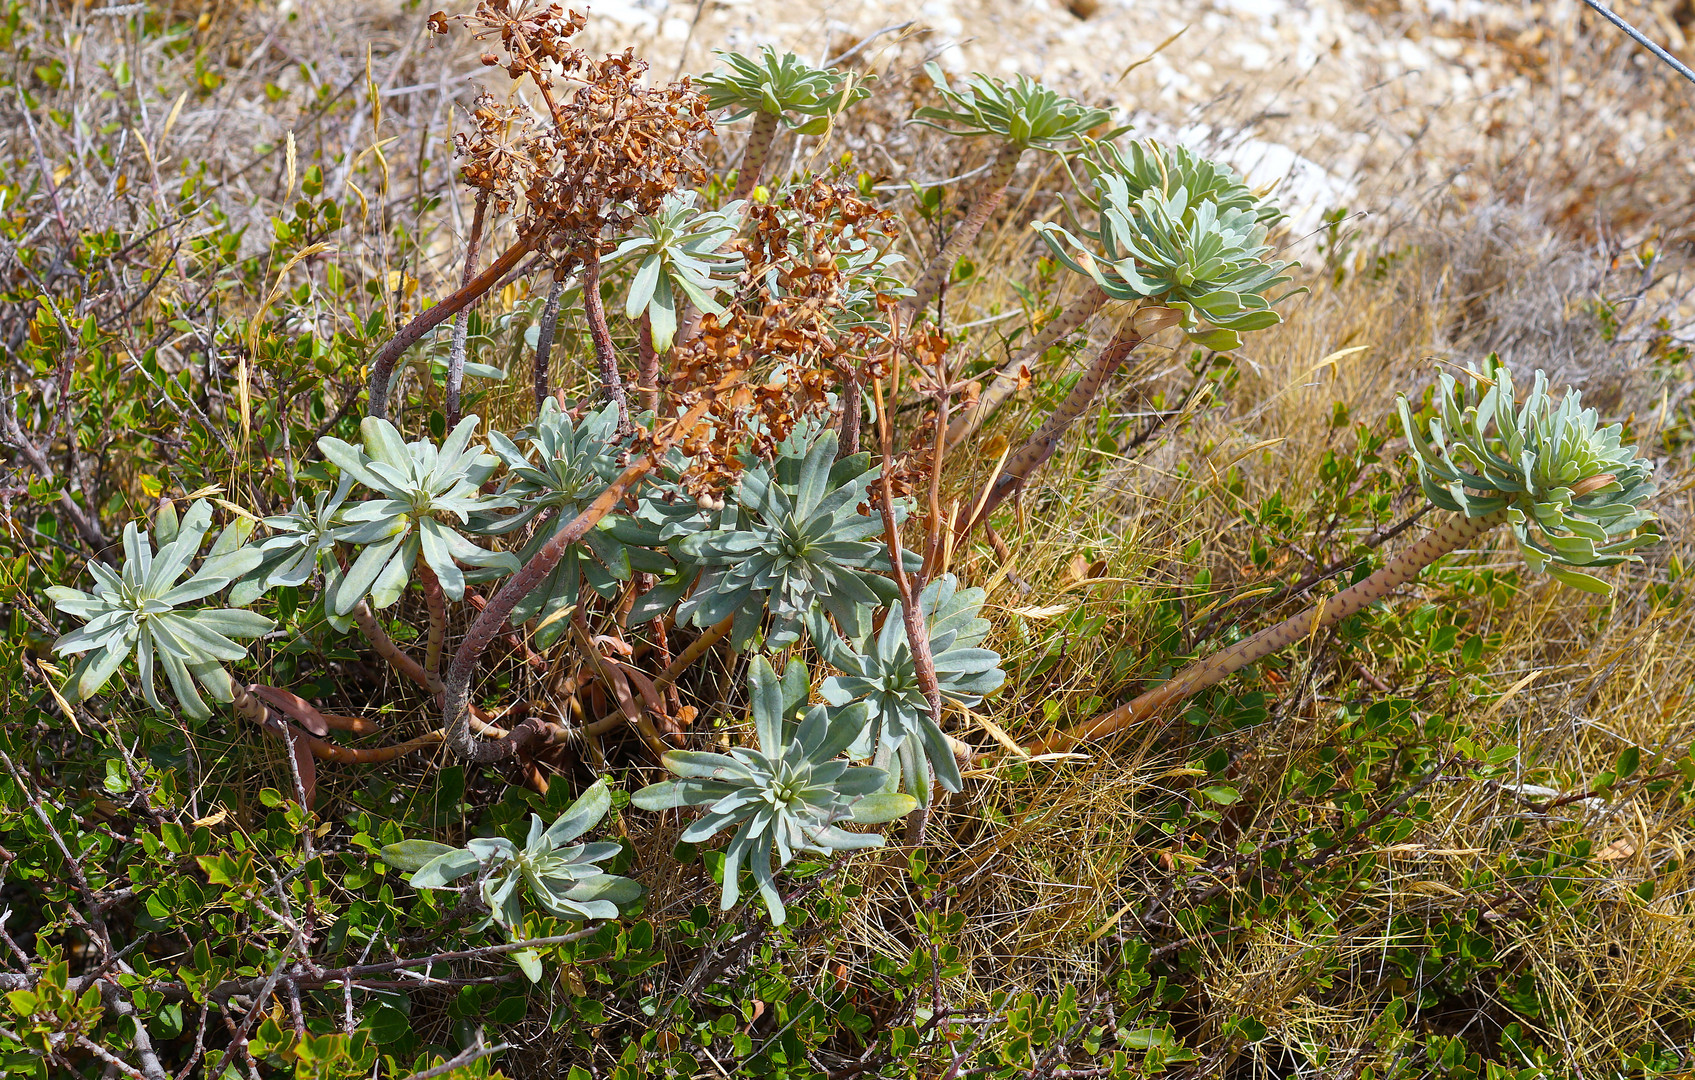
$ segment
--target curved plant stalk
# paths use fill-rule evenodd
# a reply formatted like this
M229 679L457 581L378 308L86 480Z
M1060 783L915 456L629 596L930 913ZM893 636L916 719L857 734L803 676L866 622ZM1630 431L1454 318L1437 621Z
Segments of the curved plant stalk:
M989 219L1004 201L1009 186L1025 150L1024 145L1004 144L997 150L980 189L981 193L965 217L947 238L942 247L927 263L913 287L913 295L903 300L903 307L909 316L923 311L941 290L956 263L965 255Z
M1043 740L1030 749L1031 755L1064 752L1082 742L1107 737L1143 721L1169 705L1180 702L1296 642L1314 636L1372 604L1384 599L1440 558L1463 547L1507 520L1505 509L1482 517L1454 516L1399 553L1371 576L1312 608L1265 629L1209 657L1189 665L1166 682L1086 724Z
M1622 425L1600 426L1595 409L1582 410L1577 392L1569 391L1556 403L1547 392L1545 375L1538 370L1524 404L1515 401L1511 372L1492 354L1464 389L1447 373L1440 377L1431 417L1421 426L1403 394L1398 403L1402 425L1417 462L1422 488L1434 504L1456 515L1392 558L1381 570L1311 610L1281 622L1184 669L1167 682L1087 724L1044 740L1033 752L1048 753L1118 732L1295 642L1333 626L1415 578L1425 567L1501 524L1510 524L1526 564L1565 584L1596 593L1610 593L1610 586L1585 570L1641 560L1632 550L1659 537L1643 504L1653 494L1652 464L1621 443Z
M482 653L503 630L515 606L552 573L569 548L617 506L629 490L660 465L665 443L656 436L650 453L629 467L572 521L555 533L517 573L511 575L468 628L447 670L443 703L445 740L456 755L478 763L504 759L542 735L542 725L528 720L503 738L480 743L471 737L469 683ZM671 431L689 431L711 405L714 397L709 394L674 424Z
M418 577L426 603L429 619L424 670L427 688L433 693L440 693L443 689L440 674L447 618L446 601L439 579L425 560L420 559L417 564Z
M943 700L922 607L917 601L916 592L906 573L895 510L896 500L889 474L886 468L880 472L882 495L880 509L890 564L901 601L903 622L919 688L929 707L931 721L939 728L942 720ZM908 844L923 845L929 817L934 771L925 758L926 778L922 784L913 784L919 803L907 824L906 839ZM880 380L872 383L884 462L894 460L892 428L888 421Z
M546 235L538 230L521 237L488 267L436 304L417 315L384 344L373 357L368 390L368 416L387 419L391 375L400 356L426 333L461 311L493 287L527 255L539 247Z
M367 601L362 601L351 611L352 618L374 650L398 672L426 689L431 689L430 679L425 668L397 645L380 624Z
M606 319L603 301L600 295L600 265L598 247L591 245L578 254L583 270L583 303L591 338L594 345L599 373L606 398L616 404L620 425L627 425L629 421L628 398L618 368L617 356Z
M524 567L508 579L470 625L445 675L444 728L449 746L461 757L478 762L498 760L513 754L524 740L517 729L504 739L493 742L478 742L470 736L469 680L482 653L504 627L513 608L549 575L566 551L617 505L627 491L657 466L657 461L650 457L629 467L621 477L538 551Z
M465 367L467 328L467 309L461 309L455 316L446 374L446 426L450 429L456 425L461 415L461 392ZM489 194L486 190L479 190L477 194L460 287L467 285L475 276Z
M550 394L550 357L560 316L561 299L565 285L565 276L556 272L540 317L540 323L533 361L533 380L536 408L539 413L543 402Z
M735 621L733 615L720 621L703 632L654 679L654 685L657 690L663 690L673 685L679 676L731 633Z
M658 383L661 357L655 348L650 317L644 311L638 324L638 339L639 351L637 385L643 408L657 416L659 412L660 394Z
M1163 307L1148 307L1139 310L1126 320L1111 343L1100 351L1061 403L1023 447L1012 455L977 503L975 513L955 531L955 543L962 539L978 524L988 520L998 506L1019 489L1040 466L1053 456L1065 431L1091 404L1109 375L1150 336L1178 322L1178 312Z
M949 424L946 443L951 449L977 430L995 410L1018 390L1024 368L1039 361L1048 350L1081 327L1106 304L1109 298L1098 286L1091 284L1087 292L1049 323L1026 345L996 369L990 382L981 392L975 405L964 411Z
M731 201L749 198L760 183L779 124L779 114L760 111L754 114L752 128L738 172L737 182L730 196Z

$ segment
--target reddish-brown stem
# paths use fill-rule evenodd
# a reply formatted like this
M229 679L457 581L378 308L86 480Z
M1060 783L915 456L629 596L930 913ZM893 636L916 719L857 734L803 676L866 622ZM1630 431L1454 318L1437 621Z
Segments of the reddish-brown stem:
M914 286L914 295L905 299L901 305L909 316L923 311L946 283L955 265L966 253L991 216L1004 200L1009 185L1024 151L1022 146L1004 144L996 153L978 199L941 248L925 267Z
M537 343L533 360L533 380L536 410L538 414L550 391L550 355L556 334L565 280L562 269L557 269L541 314Z
M1038 335L997 369L988 385L983 389L976 403L954 419L948 428L947 444L951 448L975 431L995 409L1019 389L1026 368L1038 362L1049 349L1079 328L1104 306L1109 298L1099 287L1091 284L1087 292L1041 330Z
M462 310L491 288L542 242L545 234L539 230L521 237L489 266L460 288L412 319L380 348L373 358L368 393L368 412L372 417L387 418L390 379L395 365L401 355L425 334Z
M844 373L839 403L841 410L838 432L838 459L849 457L859 452L861 438L862 406L862 386L856 364L851 364Z
M629 420L627 395L619 372L617 358L600 294L600 265L597 245L591 245L578 254L582 262L583 302L591 338L594 346L600 376L606 397L616 403L620 424L627 425Z
M445 683L443 727L449 746L461 757L478 762L494 761L512 755L523 745L540 736L541 727L529 720L504 739L482 742L471 739L469 685L477 663L489 644L503 631L513 608L551 573L567 550L621 502L628 491L656 467L665 444L656 437L654 449L628 469L567 525L554 534L516 574L510 576L469 627L448 668ZM674 431L688 431L714 401L709 394L675 423Z
M654 679L656 689L664 689L673 685L680 674L694 664L722 639L729 635L733 626L734 618L728 617L706 630L697 638Z
M440 677L441 660L444 646L447 615L445 597L437 575L421 556L416 564L419 581L426 603L429 621L424 666L427 687L434 693L440 693L443 689Z
M466 354L467 326L467 309L462 309L455 314L446 378L446 427L451 430L461 418L461 394ZM479 190L476 198L460 287L468 285L475 275L489 194L486 190Z
M979 523L988 520L998 506L1019 489L1038 468L1054 455L1068 427L1089 407L1110 374L1149 336L1175 321L1177 314L1169 308L1157 307L1140 310L1124 323L1111 343L1100 351L1061 403L1023 447L1009 458L985 495L978 500L978 510L956 530L956 541L965 537Z
M402 650L397 645L382 627L367 601L362 601L353 609L352 617L375 651L398 672L426 689L432 689L430 679L424 667Z
M872 382L884 465L880 472L882 495L880 509L892 572L902 604L902 617L919 687L929 706L932 721L939 727L942 721L942 699L919 597L904 569L902 548L895 513L895 497L889 474L889 463L894 461L893 433L886 413L880 380ZM931 782L927 765L925 777L913 778L914 786L923 785L919 806L908 825L907 842L922 845L927 824Z
M750 197L760 182L778 126L779 118L776 114L761 111L754 114L752 128L739 170L736 185L730 196L730 202Z
M648 315L644 310L638 325L638 339L639 351L637 388L644 408L657 416L659 412L660 396L658 383L661 359L654 346L651 323Z
M1296 642L1311 637L1389 595L1440 558L1470 543L1505 520L1505 510L1481 517L1454 516L1391 559L1371 576L1308 610L1265 629L1221 651L1189 665L1166 682L1127 703L1080 726L1051 736L1030 749L1032 754L1062 752L1082 742L1106 737L1139 723L1162 710L1220 682L1231 675Z
M506 644L514 654L522 658L531 668L541 672L547 672L550 666L546 658L532 650L516 632L506 631L502 636ZM466 602L470 604L474 610L480 612L487 605L488 600L474 590L467 588L465 595ZM537 525L545 524L545 518Z

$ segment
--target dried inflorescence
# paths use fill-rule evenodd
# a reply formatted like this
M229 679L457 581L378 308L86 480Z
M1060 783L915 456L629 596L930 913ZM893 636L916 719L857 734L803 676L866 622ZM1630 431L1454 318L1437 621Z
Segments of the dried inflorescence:
M667 388L683 410L717 387L730 369L759 373L718 398L683 448L696 462L685 481L699 493L721 492L731 486L741 471L743 454L767 459L803 418L824 414L830 407L828 392L848 372L862 378L875 347L872 324L852 317L851 305L865 302L855 261L846 254L878 239L886 243L899 235L894 218L847 189L820 178L747 210L748 235L737 242L747 261L742 288L723 314L704 316L697 337L679 347ZM870 300L885 317L899 298L875 292Z
M472 130L456 132L453 139L457 155L467 160L461 169L461 177L469 186L489 194L497 212L508 213L515 202L534 182L537 160L532 132L534 119L527 109L502 102L485 91L478 96L471 114Z
M629 50L596 61L570 40L585 26L585 16L554 5L533 8L523 0L482 0L473 14L461 16L432 15L430 29L444 34L452 21L469 27L477 39L497 38L506 58L491 52L483 56L485 65L503 68L512 80L529 79L538 90L550 123L537 124L524 108L504 105L487 93L478 99L473 131L456 138L456 148L468 161L461 172L470 185L492 193L503 211L522 198L518 233L541 238L536 245L576 255L602 245L606 231L617 232L637 218L658 212L663 199L685 181L699 183L706 179L698 147L712 130L705 99L688 81L652 88L641 84L648 65Z

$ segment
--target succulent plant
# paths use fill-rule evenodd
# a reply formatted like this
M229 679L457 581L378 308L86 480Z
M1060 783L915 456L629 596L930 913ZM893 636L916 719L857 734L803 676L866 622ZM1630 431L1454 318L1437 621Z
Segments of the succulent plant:
M334 557L336 534L341 527L340 510L353 483L352 475L344 473L333 490L320 490L309 504L304 497L297 497L288 512L261 519L271 535L253 545L260 557L260 563L232 586L230 599L233 606L244 607L274 586L301 586L321 569L330 583L340 577L341 569Z
M898 600L875 637L850 643L831 631L822 619L813 619L812 637L823 659L844 673L825 679L820 692L826 701L838 707L862 701L869 709L867 728L848 752L853 757L875 756L876 763L896 773L900 786L927 802L929 786L925 760L946 790L961 791L962 779L948 739L935 722L920 684ZM978 647L990 625L977 616L986 593L980 588L961 589L951 573L931 581L918 596L927 628L938 685L944 699L970 707L1001 686L1005 677L998 653Z
M1270 228L1286 217L1277 206L1256 195L1236 170L1202 156L1181 145L1165 145L1149 140L1133 140L1125 147L1106 141L1095 144L1082 162L1096 188L1122 183L1125 201L1132 201L1148 190L1173 191L1180 187L1187 191L1191 202L1206 200L1215 203L1220 211L1236 209L1251 212L1259 223Z
M532 814L527 839L522 847L503 837L472 839L463 849L416 839L386 846L382 853L385 863L413 872L408 882L417 889L442 889L473 873L478 873L478 893L491 914L481 927L494 920L517 940L523 925L522 895L526 893L538 907L564 920L617 919L618 905L638 899L642 887L631 879L607 873L599 864L623 850L616 842L572 843L602 820L610 806L610 795L604 780L596 782L550 825Z
M616 249L602 259L605 264L640 258L625 303L625 315L633 320L647 313L654 349L662 353L672 347L678 326L677 291L702 312L721 315L725 310L716 295L731 286L745 263L740 253L722 248L739 228L742 203L735 202L716 212L695 208L695 191L667 194L658 213L638 219Z
M924 67L947 107L924 106L914 112L912 122L958 136L992 136L1017 149L1032 147L1058 153L1076 152L1087 134L1111 122L1113 115L1109 110L1085 106L1021 74L1010 83L978 72L958 87L951 85L939 64L932 62ZM1126 125L1096 135L1102 141L1112 139L1130 129Z
M1088 276L1112 299L1147 300L1178 311L1183 329L1195 343L1214 350L1240 347L1240 333L1266 328L1282 321L1266 292L1289 281L1286 264L1272 259L1260 210L1243 208L1240 191L1212 186L1217 176L1191 167L1187 175L1210 186L1194 192L1167 169L1168 184L1144 188L1142 174L1101 167L1095 171L1094 203L1099 213L1096 230L1080 229L1087 242L1059 225L1040 221L1033 224L1054 255L1075 272ZM1150 153L1170 161L1166 151L1149 142L1147 150L1128 164L1144 170Z
M467 576L456 563L485 568L491 575L516 570L519 563L510 553L489 551L468 540L445 519L466 523L472 514L504 505L504 500L482 494L480 487L500 464L500 459L469 442L480 420L472 414L455 426L439 448L429 440L404 441L389 421L369 416L361 424L363 450L332 436L319 439L324 457L381 497L344 506L338 540L364 548L347 570L326 592L326 608L336 615L347 615L367 595L378 609L398 600L420 555L437 578L447 598L462 600Z
M907 814L916 804L912 797L886 792L887 774L881 769L851 766L839 756L865 728L864 706L835 709L822 704L805 707L809 691L805 664L791 660L780 680L764 656L755 656L750 666L750 694L758 748L732 748L727 754L677 751L664 754L663 763L681 778L646 787L632 795L632 804L651 811L699 805L707 811L681 833L683 842L700 843L733 826L736 830L725 852L721 906L727 911L740 900L740 869L747 864L774 924L782 925L787 915L775 883L772 860L785 867L800 851L830 856L837 851L882 846L884 837L875 833L851 833L836 827L842 821L879 825Z
M825 132L832 117L847 107L869 96L868 84L874 77L812 66L793 53L779 53L766 45L754 59L737 52L716 51L722 68L695 80L706 93L708 108L731 110L725 118L730 123L761 112L779 119L786 126L808 136Z
M705 568L693 593L678 607L677 618L704 628L734 616L733 643L741 649L755 637L767 610L774 620L765 644L774 648L798 640L801 620L819 604L853 634L867 622L871 610L888 602L896 593L894 582L883 574L888 569L886 548L867 539L883 531L879 516L861 512L876 474L867 453L836 460L838 438L833 430L815 438L801 427L782 443L773 466L757 465L745 470L721 528L693 533L675 546L681 557Z
M546 512L552 514L517 555L524 563L608 486L621 470L616 456L628 440L620 434L617 407L611 403L575 422L549 397L525 435L526 450L498 432L490 432L490 447L508 468L508 481L502 493L507 504L518 507L517 513L500 517L480 513L469 522L471 530L487 535L505 535L519 530ZM513 609L512 620L520 623L540 615L543 623L534 631L538 644L549 645L567 628L562 615L577 604L582 580L602 596L609 596L636 571L664 573L672 569L671 561L652 549L663 544L658 530L623 515L608 515L565 553L552 571Z
M1566 584L1593 592L1610 593L1610 586L1577 567L1603 567L1641 559L1630 551L1658 539L1641 504L1654 492L1651 462L1636 456L1634 447L1621 445L1622 425L1600 426L1596 410L1582 408L1579 391L1569 389L1557 403L1548 395L1546 375L1538 369L1522 405L1517 404L1510 370L1492 353L1463 389L1450 374L1441 373L1428 426L1418 424L1404 395L1397 402L1403 427L1416 456L1420 480L1427 497L1440 508L1478 518L1505 512L1526 563Z
M220 591L260 563L260 552L241 543L245 530L234 524L221 531L197 570L179 582L193 562L212 523L212 506L204 500L194 502L178 523L169 511L157 523L165 539L155 552L151 538L131 521L122 536L124 563L117 572L95 560L86 564L96 581L92 594L60 585L46 590L57 608L83 621L85 625L58 638L53 649L58 654L83 654L68 682L70 698L84 700L99 691L128 657L136 657L142 694L155 710L166 712L154 686L156 669L162 667L182 708L192 718L203 719L211 715L195 684L221 703L233 701L233 686L223 664L246 657L247 649L235 640L260 637L275 625L268 617L235 608L183 609Z
M1608 584L1574 567L1599 567L1637 560L1630 549L1659 539L1642 504L1652 494L1651 463L1636 457L1634 448L1621 446L1619 425L1600 427L1594 410L1581 410L1577 392L1569 391L1557 405L1546 392L1546 378L1538 371L1523 406L1516 405L1510 371L1492 354L1463 391L1450 376L1442 375L1427 436L1403 395L1398 410L1428 498L1453 514L1368 576L1321 603L1190 664L1160 685L1078 727L1044 738L1031 751L1045 754L1122 731L1294 643L1307 640L1374 603L1387 599L1438 559L1473 542L1501 523L1511 523L1526 562L1564 583L1593 592L1610 592Z

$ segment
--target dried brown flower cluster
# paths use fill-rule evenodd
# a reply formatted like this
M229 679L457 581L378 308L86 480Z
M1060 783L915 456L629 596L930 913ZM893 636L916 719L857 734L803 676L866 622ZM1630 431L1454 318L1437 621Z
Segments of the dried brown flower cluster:
M737 241L747 260L743 288L724 314L705 316L695 337L679 346L666 387L680 409L689 408L732 368L760 373L719 397L682 449L696 460L685 482L698 493L722 492L734 484L744 451L768 458L803 418L829 412L828 392L845 375L866 376L874 330L848 315L850 275L839 255L855 239L897 236L896 220L849 189L819 178L747 211L749 235ZM871 301L885 319L898 301L880 294Z
M585 17L552 4L534 8L522 0L482 0L473 14L461 16L432 15L431 30L444 34L452 21L466 25L478 40L497 38L506 59L490 51L482 59L487 66L503 68L513 80L529 79L537 89L552 123L536 124L526 110L483 94L472 116L474 130L456 138L457 151L468 160L462 171L468 184L491 193L503 211L522 198L519 234L539 237L535 245L576 256L637 217L657 211L663 198L685 181L701 183L706 177L698 147L713 130L704 99L687 81L653 88L641 84L648 65L629 50L596 61L570 41L585 26Z
M502 102L485 91L479 95L471 114L472 130L454 133L454 143L457 155L467 160L461 169L462 179L470 186L489 194L498 213L509 213L516 198L533 184L538 164L532 134L533 118L527 109Z

